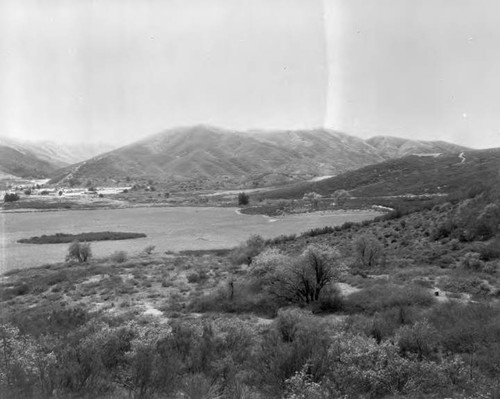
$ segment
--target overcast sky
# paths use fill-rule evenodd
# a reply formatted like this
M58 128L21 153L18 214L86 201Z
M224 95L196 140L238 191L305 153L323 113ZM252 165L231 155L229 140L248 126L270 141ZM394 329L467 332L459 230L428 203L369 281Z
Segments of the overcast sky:
M127 143L170 127L203 123L238 129L297 129L323 126L359 136L388 135L427 140L446 140L478 148L500 146L500 2L494 0L130 0L1 0L0 5L0 135L29 139L113 141Z

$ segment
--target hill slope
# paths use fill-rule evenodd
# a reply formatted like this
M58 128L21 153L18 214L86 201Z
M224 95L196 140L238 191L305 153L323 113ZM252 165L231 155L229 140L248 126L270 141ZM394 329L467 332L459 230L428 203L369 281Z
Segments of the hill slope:
M62 170L53 175L53 182L64 182L71 177L96 180L110 178L119 180L127 177L149 179L166 182L197 181L198 188L216 188L241 186L252 187L286 183L307 180L318 176L335 175L367 165L383 161L386 157L375 147L359 138L323 129L303 131L263 131L237 132L201 125L192 127L169 130ZM428 151L437 152L430 145Z
M378 153L385 159L399 158L407 155L424 154L451 153L456 153L467 150L467 148L450 143L439 141L424 141L410 140L397 137L385 136L376 136L366 140L367 143L377 149Z
M109 144L85 143L72 144L64 143L59 143L48 141L21 141L10 138L0 137L0 173L12 175L25 178L44 178L58 169L85 160L112 148Z
M368 166L317 182L311 183L302 183L261 194L267 198L301 198L304 194L312 191L325 196L329 196L339 189L347 190L354 196L386 196L412 194L441 193L449 193L476 183L492 181L497 181L500 185L500 149L466 151L456 154L446 154L435 156L407 156L402 158L390 160L377 164Z
M58 168L58 166L50 162L39 159L33 154L29 152L25 152L9 146L3 145L0 144L0 175L12 175L16 177L29 178L43 178Z

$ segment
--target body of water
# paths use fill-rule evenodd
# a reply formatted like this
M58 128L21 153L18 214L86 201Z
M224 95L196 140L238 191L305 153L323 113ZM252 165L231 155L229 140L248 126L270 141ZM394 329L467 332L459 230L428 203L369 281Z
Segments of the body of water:
M284 234L300 233L318 227L340 225L347 221L356 222L372 218L380 214L374 211L360 211L340 213L316 213L295 215L273 218L257 215L243 215L238 213L236 208L187 207L158 208L131 208L107 210L96 210L4 213L0 214L0 230L2 234L0 245L0 273L13 269L40 266L45 264L64 261L69 244L49 244L41 245L16 243L21 238L59 233L75 233L101 231L134 232L145 233L148 237L130 240L93 242L91 246L94 257L103 257L120 250L133 254L142 251L147 245L156 245L156 251L176 251L190 249L209 249L234 247L256 233L268 239Z

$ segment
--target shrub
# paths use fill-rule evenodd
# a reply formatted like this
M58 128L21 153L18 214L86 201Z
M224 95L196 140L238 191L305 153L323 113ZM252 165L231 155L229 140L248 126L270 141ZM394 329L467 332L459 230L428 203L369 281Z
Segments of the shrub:
M125 262L128 258L127 252L123 251L115 251L110 257L111 260L117 263L121 263Z
M399 329L396 334L396 341L402 354L410 354L408 353L416 354L419 360L426 358L432 358L434 354L438 351L439 335L437 330L426 320L424 319L411 326L404 326Z
M19 200L20 198L18 194L14 193L6 193L4 196L4 201L5 203L10 202L14 202Z
M399 286L388 284L381 284L350 294L345 300L347 309L353 312L365 312L370 314L390 308L404 306L409 306L428 307L434 303L434 297L428 291L421 287L413 285L409 286Z
M245 243L239 246L232 250L229 254L229 259L233 265L250 264L253 258L259 254L264 249L265 245L265 240L261 236L257 235L252 235Z
M249 203L249 195L244 192L242 192L238 194L238 205L248 205Z
M341 294L339 289L335 286L330 284L323 289L320 293L317 310L324 312L331 312L331 313L343 311L344 309L344 300Z
M76 260L81 263L86 262L91 258L92 254L91 250L90 243L81 243L78 241L74 241L69 245L68 251L67 260Z
M488 261L500 258L500 235L497 235L490 243L481 247L479 251L481 259L481 260Z
M26 189L25 191L24 189L24 194L27 195L31 195L32 191L31 189Z
M478 271L482 271L484 268L484 263L480 258L480 254L478 253L472 252L468 252L468 254L467 252L462 260L461 258L460 265L461 267L467 270Z
M156 247L154 245L150 245L146 247L145 247L143 251L144 253L148 255L152 254L152 253L155 249Z
M473 353L482 347L485 348L491 345L500 344L500 311L494 307L483 304L464 304L453 302L447 302L434 307L429 314L429 322L436 328L439 333L439 339L442 346L447 350L456 353Z

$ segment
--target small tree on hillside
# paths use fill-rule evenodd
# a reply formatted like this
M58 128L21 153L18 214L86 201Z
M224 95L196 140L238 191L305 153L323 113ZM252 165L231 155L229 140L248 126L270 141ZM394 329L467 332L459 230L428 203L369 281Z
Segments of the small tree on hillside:
M361 236L355 241L354 246L355 255L357 260L359 264L366 268L372 267L376 266L380 259L383 253L383 249L382 245L375 237L371 236Z
M274 250L268 250L257 257L251 275L260 280L263 286L269 293L278 298L293 302L304 303L318 302L322 290L334 282L343 272L345 268L337 251L329 246L309 245L300 257L294 258L284 255Z
M350 196L348 192L346 190L340 189L341 190L337 190L333 193L333 197L336 204L340 206L344 205L347 200Z
M70 245L68 249L68 254L66 260L76 260L81 263L87 262L92 256L91 248L89 243L81 243L75 239Z
M241 205L248 205L249 203L249 195L244 192L242 192L238 194L238 204Z

